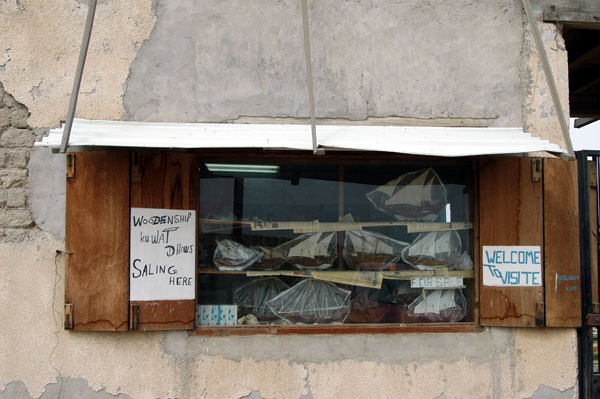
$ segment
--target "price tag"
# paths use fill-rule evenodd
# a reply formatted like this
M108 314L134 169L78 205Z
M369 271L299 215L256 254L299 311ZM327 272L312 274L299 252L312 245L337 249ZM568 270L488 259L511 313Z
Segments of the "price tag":
M445 289L464 288L463 281L463 277L445 277L440 276L436 277L413 277L411 280L411 288L439 289Z

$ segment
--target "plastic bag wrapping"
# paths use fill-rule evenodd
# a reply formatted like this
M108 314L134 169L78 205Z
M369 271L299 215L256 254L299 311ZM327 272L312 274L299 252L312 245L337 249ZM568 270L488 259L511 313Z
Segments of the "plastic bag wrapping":
M433 168L429 168L404 174L366 194L369 201L373 204L375 208L399 220L409 220L434 221L447 204L447 191L441 180Z
M397 287L392 291L392 295L396 303L400 305L407 306L413 302L420 296L422 292L422 288L412 288L410 281L401 281Z
M334 232L320 233L312 233L304 234L275 248L275 251L283 255L287 260L301 270L323 270L331 267L337 255L337 233Z
M348 316L351 308L350 301L350 291L343 289L332 283L310 279L306 279L280 294L266 303L273 313L283 320L293 324L340 324L344 322Z
M394 304L394 305L389 314L387 321L399 323L409 323L414 321L408 317L408 306L420 296L423 290L419 288L411 288L410 281L399 281L397 286L393 289L390 295Z
M389 294L383 285L381 290L363 287L353 286L351 289L351 311L347 321L351 323L378 323L387 315L394 305L390 303L382 302L384 295Z
M383 270L388 269L401 261L401 253L408 245L408 243L396 240L379 233L359 230L345 232L344 246L343 255L346 262L350 268L357 270Z
M270 321L278 318L267 305L267 302L289 288L289 286L276 277L269 277L267 278L253 280L241 286L234 290L234 301L238 306L239 311L241 315L250 314L254 314L259 321Z
M237 242L227 239L217 240L216 241L217 246L213 256L213 261L219 270L226 271L241 271L247 269L262 256L259 253Z
M414 321L421 322L456 322L460 321L466 316L467 310L466 300L461 290L457 289L450 289L446 290L428 290L424 292L408 306L408 317Z
M449 263L449 270L456 270L469 271L474 269L474 264L472 259L470 255L465 251L462 254L454 260L450 265Z
M456 231L444 231L442 232L431 232L419 234L413 243L406 247L402 253L402 259L410 265L420 270L431 270L443 267L447 267L455 263L462 250L462 246L460 237Z
M260 270L267 271L276 270L280 268L286 261L285 257L274 248L267 247L261 246L252 246L251 249L255 251L261 255L259 259L252 265L252 270Z

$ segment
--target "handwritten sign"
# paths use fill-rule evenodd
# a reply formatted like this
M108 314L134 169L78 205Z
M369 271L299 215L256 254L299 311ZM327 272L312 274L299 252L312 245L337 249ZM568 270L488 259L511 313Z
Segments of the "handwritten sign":
M516 287L537 286L542 286L541 263L541 248L538 246L483 246L483 284L486 286L512 286Z
M195 211L140 208L132 208L130 226L130 300L134 301L157 300L172 300L195 299L195 271L196 245L195 241L196 221Z
M463 288L463 277L413 277L411 280L411 288L443 289L458 288Z

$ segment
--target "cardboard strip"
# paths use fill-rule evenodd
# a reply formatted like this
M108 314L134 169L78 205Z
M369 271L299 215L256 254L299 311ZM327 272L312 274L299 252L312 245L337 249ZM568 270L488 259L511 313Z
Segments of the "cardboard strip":
M341 271L337 272L312 272L314 279L356 286L380 289L383 281L383 274L380 272L371 272L349 271Z
M309 277L319 280L343 284L380 289L383 281L383 272L357 271L294 271L284 270L282 271L247 271L246 274L248 277L269 276L281 276L304 277Z
M417 270L395 271L386 271L382 272L385 279L400 280L410 280L414 278L423 277L451 277L474 278L474 271L463 271L459 270L455 271L448 271L447 268L441 268L438 270L427 270L421 271Z
M416 223L407 224L407 233L432 232L450 231L461 230L465 230L472 229L473 227L472 223L454 222L445 223L431 222L418 223L414 222Z
M213 232L225 229L234 228L238 228L246 226L250 227L252 231L266 231L291 230L295 233L304 233L327 232L359 230L370 227L407 226L407 233L414 233L434 231L443 231L462 230L473 229L473 223L455 222L421 222L407 221L385 222L321 222L317 220L306 222L285 222L287 221L275 222L258 220L250 221L234 221L210 219L199 219L200 229L203 232Z

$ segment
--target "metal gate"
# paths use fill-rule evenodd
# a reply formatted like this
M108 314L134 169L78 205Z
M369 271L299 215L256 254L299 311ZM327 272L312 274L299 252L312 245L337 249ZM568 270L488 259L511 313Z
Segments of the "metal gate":
M599 202L598 187L599 179L600 151L582 151L577 154L578 163L579 185L581 273L582 279L582 326L578 331L579 375L580 398L600 398L600 370L598 360L598 331L600 327L600 291L598 263L599 248L598 243L599 228L598 218Z

